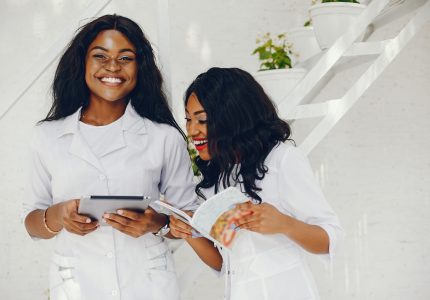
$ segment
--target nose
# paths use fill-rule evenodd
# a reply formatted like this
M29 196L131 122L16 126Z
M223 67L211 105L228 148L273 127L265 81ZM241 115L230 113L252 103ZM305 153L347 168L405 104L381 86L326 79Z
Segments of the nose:
M105 69L112 72L116 72L120 70L121 69L121 65L119 63L116 59L111 58L106 64L105 67Z
M193 137L193 136L197 136L199 133L199 131L195 123L195 122L190 121L192 122L189 122L189 124L187 124L187 130L189 135Z

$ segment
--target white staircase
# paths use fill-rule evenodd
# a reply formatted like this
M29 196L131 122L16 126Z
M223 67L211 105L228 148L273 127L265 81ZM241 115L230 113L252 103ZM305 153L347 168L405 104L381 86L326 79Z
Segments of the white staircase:
M294 120L312 118L323 118L303 140L299 146L306 154L310 153L338 122L360 98L426 22L430 19L430 1L426 0L373 0L358 18L354 24L327 50L303 63L303 67L309 70L307 74L293 90L280 101L279 108L280 113L285 119ZM311 104L312 100L316 93L322 89L336 72L369 62L369 56L373 56L371 65L341 98L328 100L324 102ZM374 31L383 26L389 25L392 21L409 13L416 13L397 36L388 40L353 43L368 27Z

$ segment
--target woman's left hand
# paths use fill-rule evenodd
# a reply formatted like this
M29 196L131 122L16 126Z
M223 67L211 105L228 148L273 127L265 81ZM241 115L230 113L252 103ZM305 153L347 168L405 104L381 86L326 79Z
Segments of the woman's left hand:
M153 233L158 232L161 227L165 224L166 219L164 215L160 214L154 210L150 206L143 212L137 212L129 210L122 209L117 211L117 214L113 213L106 213L103 217L107 224L111 225L114 228L128 235L136 238L141 236L149 232Z
M241 217L236 221L236 225L242 229L246 229L252 231L266 234L285 233L289 229L292 219L292 218L288 216L283 214L276 208L272 205L267 203L257 204L252 204L251 202L248 202L236 205L242 210L250 213Z

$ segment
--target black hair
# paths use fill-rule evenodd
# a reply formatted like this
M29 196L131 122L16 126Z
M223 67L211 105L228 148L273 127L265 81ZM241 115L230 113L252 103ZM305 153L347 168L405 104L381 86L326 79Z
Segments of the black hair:
M137 113L141 116L156 122L168 124L176 128L186 138L183 132L175 121L162 88L163 81L160 71L156 65L152 47L138 24L128 18L113 14L100 17L79 28L77 33L66 49L58 64L52 86L53 102L48 114L41 122L61 119L74 113L81 107L88 107L90 93L85 80L85 60L87 52L89 46L99 33L106 30L116 30L125 35L136 48L137 71L137 80L135 88L130 93L128 97Z
M215 193L219 190L221 183L224 188L240 182L249 196L261 203L261 199L256 193L262 189L257 186L257 181L263 179L268 170L264 163L267 156L276 145L289 139L291 132L290 127L287 122L279 118L275 106L258 82L247 72L237 68L211 68L206 72L199 75L191 84L185 92L185 106L190 96L194 93L207 114L207 128L208 150L211 158L208 162L197 156L196 163L202 174L202 180L196 187L196 192L200 197L205 198L201 191L202 188L209 188L215 186Z

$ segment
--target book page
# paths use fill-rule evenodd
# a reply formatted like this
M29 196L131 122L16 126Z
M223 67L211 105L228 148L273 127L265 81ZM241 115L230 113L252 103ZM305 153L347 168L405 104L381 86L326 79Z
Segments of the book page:
M235 208L236 204L248 201L248 198L236 188L230 187L205 201L196 211L192 219L192 226L196 227L201 232L207 235L209 235L225 247L229 248L236 234L236 226L235 221L243 215L243 212Z
M172 206L165 202L163 202L158 200L153 203L157 205L168 214L170 215L173 214L179 219L188 224L191 225L191 217L183 211ZM164 213L163 211L160 213Z

